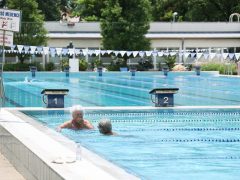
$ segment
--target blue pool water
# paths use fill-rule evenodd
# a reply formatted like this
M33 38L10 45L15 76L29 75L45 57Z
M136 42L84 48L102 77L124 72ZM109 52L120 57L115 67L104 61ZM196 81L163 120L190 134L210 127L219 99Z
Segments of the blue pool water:
M112 72L104 73L102 77L98 77L97 73L91 72L75 73L71 73L69 78L65 77L65 73L43 73L37 72L34 81L29 82L25 81L26 78L31 79L31 75L28 71L21 73L4 73L4 83L6 95L6 102L5 106L16 107L45 107L42 101L41 91L48 88L69 89L69 95L66 96L65 101L65 106L69 107L75 104L80 104L84 106L152 106L149 93L153 88L170 87L179 88L179 92L175 96L175 104L183 106L192 105L190 106L203 105L240 105L240 79L232 77L222 77L215 73L201 73L201 76L196 76L194 72L175 73L170 72L168 77L165 77L162 72L137 72L135 77L131 77L130 72Z
M62 133L76 142L80 142L84 146L143 179L157 180L160 179L224 179L239 179L240 175L240 110L236 109L215 109L209 110L205 109L193 110L188 109L184 110L178 110L152 110L110 111L95 111L91 110L86 111L85 118L91 121L96 128L99 120L104 117L111 119L113 126L113 130L119 134L118 136L104 136L99 133L97 129L91 130L76 131L64 129ZM70 118L70 114L65 111L24 111L24 113L36 119L49 127L54 129L61 123Z

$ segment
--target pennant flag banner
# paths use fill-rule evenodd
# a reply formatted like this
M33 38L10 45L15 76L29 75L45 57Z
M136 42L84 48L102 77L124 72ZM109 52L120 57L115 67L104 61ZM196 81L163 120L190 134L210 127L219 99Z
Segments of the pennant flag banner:
M180 57L185 56L183 57L187 58L191 57L193 59L197 60L201 58L203 56L205 60L210 59L218 58L218 59L222 58L225 60L228 58L232 60L237 59L235 60L240 60L240 53L208 53L208 49L204 49L198 50L194 49L184 50L172 50L168 51L164 50L159 51L155 49L156 50L150 51L121 51L117 50L117 51L112 50L88 49L63 48L47 47L36 46L16 45L12 45L10 50L5 50L6 53L16 53L33 54L31 55L38 54L51 55L51 57L55 57L55 55L61 56L61 55L65 56L69 55L73 56L74 55L78 56L80 55L87 56L87 55L91 56L95 55L97 56L101 55L103 56L107 54L110 55L119 56L124 57L126 54L128 58L129 57L133 56L134 57L140 56L142 59L144 56L149 57L153 57L160 56L158 57L169 56L174 56L178 55Z

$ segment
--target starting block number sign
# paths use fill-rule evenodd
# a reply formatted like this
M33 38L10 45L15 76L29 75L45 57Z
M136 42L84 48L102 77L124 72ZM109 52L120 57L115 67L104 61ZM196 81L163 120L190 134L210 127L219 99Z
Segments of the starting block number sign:
M6 9L0 9L0 30L4 30L8 31L19 32L20 28L21 11Z

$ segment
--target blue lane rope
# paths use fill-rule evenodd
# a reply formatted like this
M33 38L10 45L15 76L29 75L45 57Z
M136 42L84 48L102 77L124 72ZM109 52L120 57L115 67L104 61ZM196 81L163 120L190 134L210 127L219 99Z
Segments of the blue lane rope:
M161 139L151 140L151 142L221 142L225 143L240 142L240 139L203 139L199 138L197 139Z
M110 120L114 123L153 123L157 122L164 123L181 123L198 122L240 122L240 120L239 118L229 119L163 119L159 118L159 119L135 119L127 120L123 119L115 120L117 119L112 119ZM91 122L97 122L100 120L91 120ZM101 116L104 117L109 117L107 116ZM86 117L88 117L87 115Z
M224 127L220 128L163 128L153 129L149 129L145 128L147 129L141 128L142 129L130 130L132 131L136 131L134 132L139 131L238 131L240 130L239 126L238 128L227 127Z

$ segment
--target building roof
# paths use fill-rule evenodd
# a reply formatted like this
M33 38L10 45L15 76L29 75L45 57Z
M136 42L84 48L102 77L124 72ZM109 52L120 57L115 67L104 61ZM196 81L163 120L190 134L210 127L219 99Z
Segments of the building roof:
M150 28L145 37L152 39L163 38L240 38L240 23L234 22L176 22L150 22ZM101 34L100 23L98 22L85 22L75 23L74 25L68 26L68 23L53 22L45 22L45 27L48 32L48 37L53 38L87 38L92 39L90 38L98 39L102 38Z

